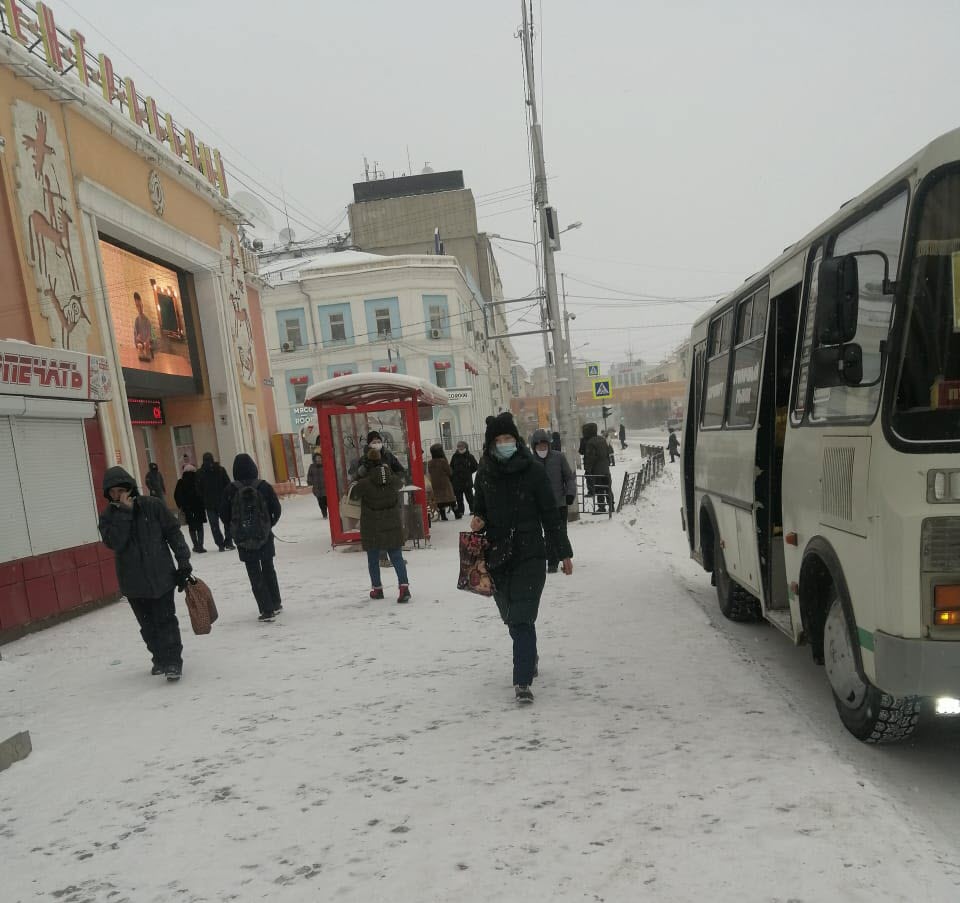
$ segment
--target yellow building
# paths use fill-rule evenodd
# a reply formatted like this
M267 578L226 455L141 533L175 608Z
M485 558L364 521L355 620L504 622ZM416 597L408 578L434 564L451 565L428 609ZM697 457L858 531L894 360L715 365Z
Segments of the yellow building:
M237 230L242 214L231 202L221 154L137 91L132 79L115 70L108 55L91 52L82 33L60 29L47 4L0 0L0 274L0 341L0 364L8 363L0 382L0 457L7 448L15 463L2 489L17 493L14 523L0 529L0 632L102 598L116 588L101 566L99 584L94 580L96 517L103 468L120 463L142 481L149 462L157 462L166 482L168 501L185 462L196 463L209 450L228 467L238 451L253 454L264 478L273 480L268 438L276 429L272 402L264 387L269 375L255 280L256 260L241 247ZM54 506L27 472L29 461L54 442L60 457L84 458L89 484ZM63 358L62 371L89 369L88 399L57 391L56 380L27 381L21 361L37 361L36 370ZM63 518L76 525L51 540L45 519Z

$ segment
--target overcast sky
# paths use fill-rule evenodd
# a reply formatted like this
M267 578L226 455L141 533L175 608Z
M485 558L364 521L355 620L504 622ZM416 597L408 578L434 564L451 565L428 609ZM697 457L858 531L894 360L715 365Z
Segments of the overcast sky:
M687 334L687 325L706 307L701 303L633 303L630 298L686 299L728 291L928 141L958 124L960 3L955 0L811 0L801 3L772 0L633 0L535 0L539 90L551 200L565 225L579 219L584 227L565 236L557 267L566 273L575 347L579 356L609 364L633 355L655 363ZM111 53L118 73L133 76L141 93L151 93L183 123L221 148L236 192L242 179L272 203L285 185L297 238L322 230L345 230L352 183L362 178L364 154L391 175L414 171L429 161L435 170L460 169L478 201L481 229L521 239L533 237L523 96L518 0L484 2L241 0L165 0L50 0L60 26L84 31L90 51ZM502 242L498 258L508 298L522 295L534 288L533 247ZM542 340L536 336L515 341L528 368L543 363Z

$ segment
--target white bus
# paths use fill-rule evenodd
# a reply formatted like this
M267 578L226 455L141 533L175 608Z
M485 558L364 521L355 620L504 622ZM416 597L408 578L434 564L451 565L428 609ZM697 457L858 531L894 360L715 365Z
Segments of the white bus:
M923 713L960 714L960 129L940 137L837 212L697 321L692 330L687 403L683 437L683 519L692 555L713 577L722 613L733 620L767 619L798 643L807 643L825 669L841 720L856 737L867 742L891 742L909 737Z

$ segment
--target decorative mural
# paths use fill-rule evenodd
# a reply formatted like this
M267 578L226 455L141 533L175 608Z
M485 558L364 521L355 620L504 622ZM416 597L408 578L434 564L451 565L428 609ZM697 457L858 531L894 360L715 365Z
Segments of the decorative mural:
M43 110L17 99L12 106L16 152L17 195L25 250L33 269L41 314L48 322L53 347L86 351L92 323L87 311L89 295L81 260L76 208L73 203L63 144L54 124Z
M236 234L221 226L221 239L222 271L224 283L231 308L227 313L234 348L236 352L238 371L245 385L252 388L256 387L253 334L247 300L247 292L239 240Z

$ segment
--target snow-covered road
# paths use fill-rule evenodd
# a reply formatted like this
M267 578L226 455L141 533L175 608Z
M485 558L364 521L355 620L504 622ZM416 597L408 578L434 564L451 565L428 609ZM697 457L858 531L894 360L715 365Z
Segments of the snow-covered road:
M713 619L708 579L687 559L679 524L676 468L669 470L634 510L571 525L576 572L550 578L538 622L541 662L533 707L517 708L510 685L510 642L491 601L455 591L457 522L436 525L433 548L406 553L414 601L399 607L386 570L387 600L370 602L363 556L329 549L328 533L311 496L286 501L277 560L285 611L274 625L260 625L242 566L228 553L194 557L218 598L222 618L209 637L192 636L181 600L185 679L175 686L149 675L149 660L128 607L121 603L4 646L0 670L0 736L29 728L35 752L0 776L0 897L4 901L364 901L926 901L960 899L953 833L939 832L937 819L960 809L955 781L942 787L943 812L928 813L929 781L911 773L911 750L873 750L848 739L831 715L822 673L772 628L727 625ZM940 733L920 743L914 768L950 778L945 751L957 736Z

